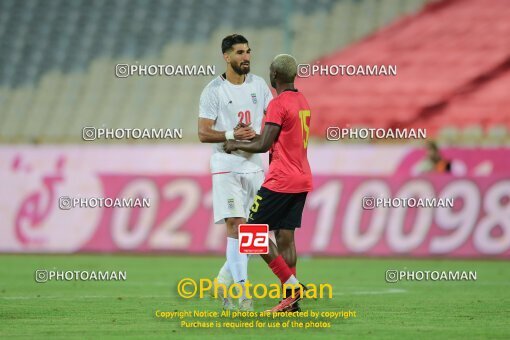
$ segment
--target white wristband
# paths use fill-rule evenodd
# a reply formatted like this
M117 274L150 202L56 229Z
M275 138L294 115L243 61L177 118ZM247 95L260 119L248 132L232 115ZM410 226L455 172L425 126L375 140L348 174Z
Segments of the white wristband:
M231 131L227 131L225 132L225 136L226 140L235 140L234 133L234 132L232 129Z

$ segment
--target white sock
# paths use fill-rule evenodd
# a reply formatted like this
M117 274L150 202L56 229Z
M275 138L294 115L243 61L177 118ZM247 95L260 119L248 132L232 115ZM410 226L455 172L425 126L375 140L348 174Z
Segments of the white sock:
M290 278L289 276L289 278L285 283L285 284L298 285L299 283L299 282L295 276L293 275L292 274Z
M227 261L226 260L224 264L222 267L219 272L217 277L218 281L218 283L224 284L228 287L229 285L233 283L233 278Z
M243 267L246 273L246 281L248 276L247 273L248 263L250 256L249 256L246 254L240 254L246 256L242 257L243 263ZM241 283L242 287L242 295L239 301L241 302L242 301L245 299L246 299L246 294L245 283L243 282Z
M227 237L227 247L226 252L227 262L229 266L234 282L241 284L243 288L241 294L241 302L245 297L244 282L248 281L247 280L247 266L248 260L246 254L239 254L239 243L238 239Z

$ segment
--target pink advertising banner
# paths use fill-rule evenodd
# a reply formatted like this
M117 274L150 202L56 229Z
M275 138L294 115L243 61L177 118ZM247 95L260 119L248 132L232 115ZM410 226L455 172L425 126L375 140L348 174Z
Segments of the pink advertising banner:
M105 147L40 147L18 146L0 148L1 180L0 212L2 219L0 231L0 252L148 252L223 253L225 248L225 226L213 224L211 182L207 162L210 150L201 146L165 147L144 146L135 148L123 146ZM510 258L510 153L507 149L479 150L445 150L450 157L463 164L458 175L431 175L417 174L412 170L422 157L421 151L410 148L387 148L365 147L356 151L329 147L329 154L322 149L310 157L314 175L314 191L308 195L301 229L296 233L298 253L303 254L340 255L482 257ZM116 198L137 197L150 199L150 207L117 208L79 207L68 209L59 205L61 197L81 198ZM440 199L444 202L454 202L452 207L402 207L395 208L363 206L365 202L386 198ZM373 151L371 170L361 165L357 170L352 164L357 158L362 165ZM348 172L331 168L331 163L349 161Z

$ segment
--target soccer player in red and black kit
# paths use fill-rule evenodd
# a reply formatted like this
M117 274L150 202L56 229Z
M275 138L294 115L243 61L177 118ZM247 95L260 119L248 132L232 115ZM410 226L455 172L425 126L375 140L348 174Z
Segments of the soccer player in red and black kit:
M271 85L276 89L278 96L271 101L267 109L265 125L261 135L248 142L244 141L227 141L224 146L226 152L241 150L253 153L263 153L270 150L270 160L269 171L261 188L256 195L248 222L252 224L269 224L269 229L275 231L277 246L270 240L268 254L261 255L282 284L293 285L296 289L301 286L296 277L296 252L294 240L294 231L301 226L302 214L308 192L312 191L312 176L307 157L307 150L311 115L309 106L304 96L293 86L297 71L297 61L291 56L284 53L275 57L270 67L270 77ZM291 294L287 292L286 297L275 307L270 311L299 311L298 303L304 290L300 289L300 294Z

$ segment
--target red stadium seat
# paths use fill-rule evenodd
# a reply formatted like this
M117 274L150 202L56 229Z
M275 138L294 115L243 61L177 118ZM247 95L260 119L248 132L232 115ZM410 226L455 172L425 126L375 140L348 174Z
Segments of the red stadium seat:
M335 126L339 122L349 122L353 125L370 123L377 127L388 127L398 125L425 128L435 132L439 131L441 126L450 125L462 126L479 122L485 127L500 123L510 128L510 97L508 93L510 78L510 51L508 38L510 34L510 8L506 0L475 0L457 1L451 0L431 4L417 15L405 18L383 29L346 49L321 58L318 62L323 65L339 64L370 65L397 65L397 77L373 76L316 76L298 79L297 85L307 96L315 112L315 123L312 128L312 133L321 137L328 126Z

